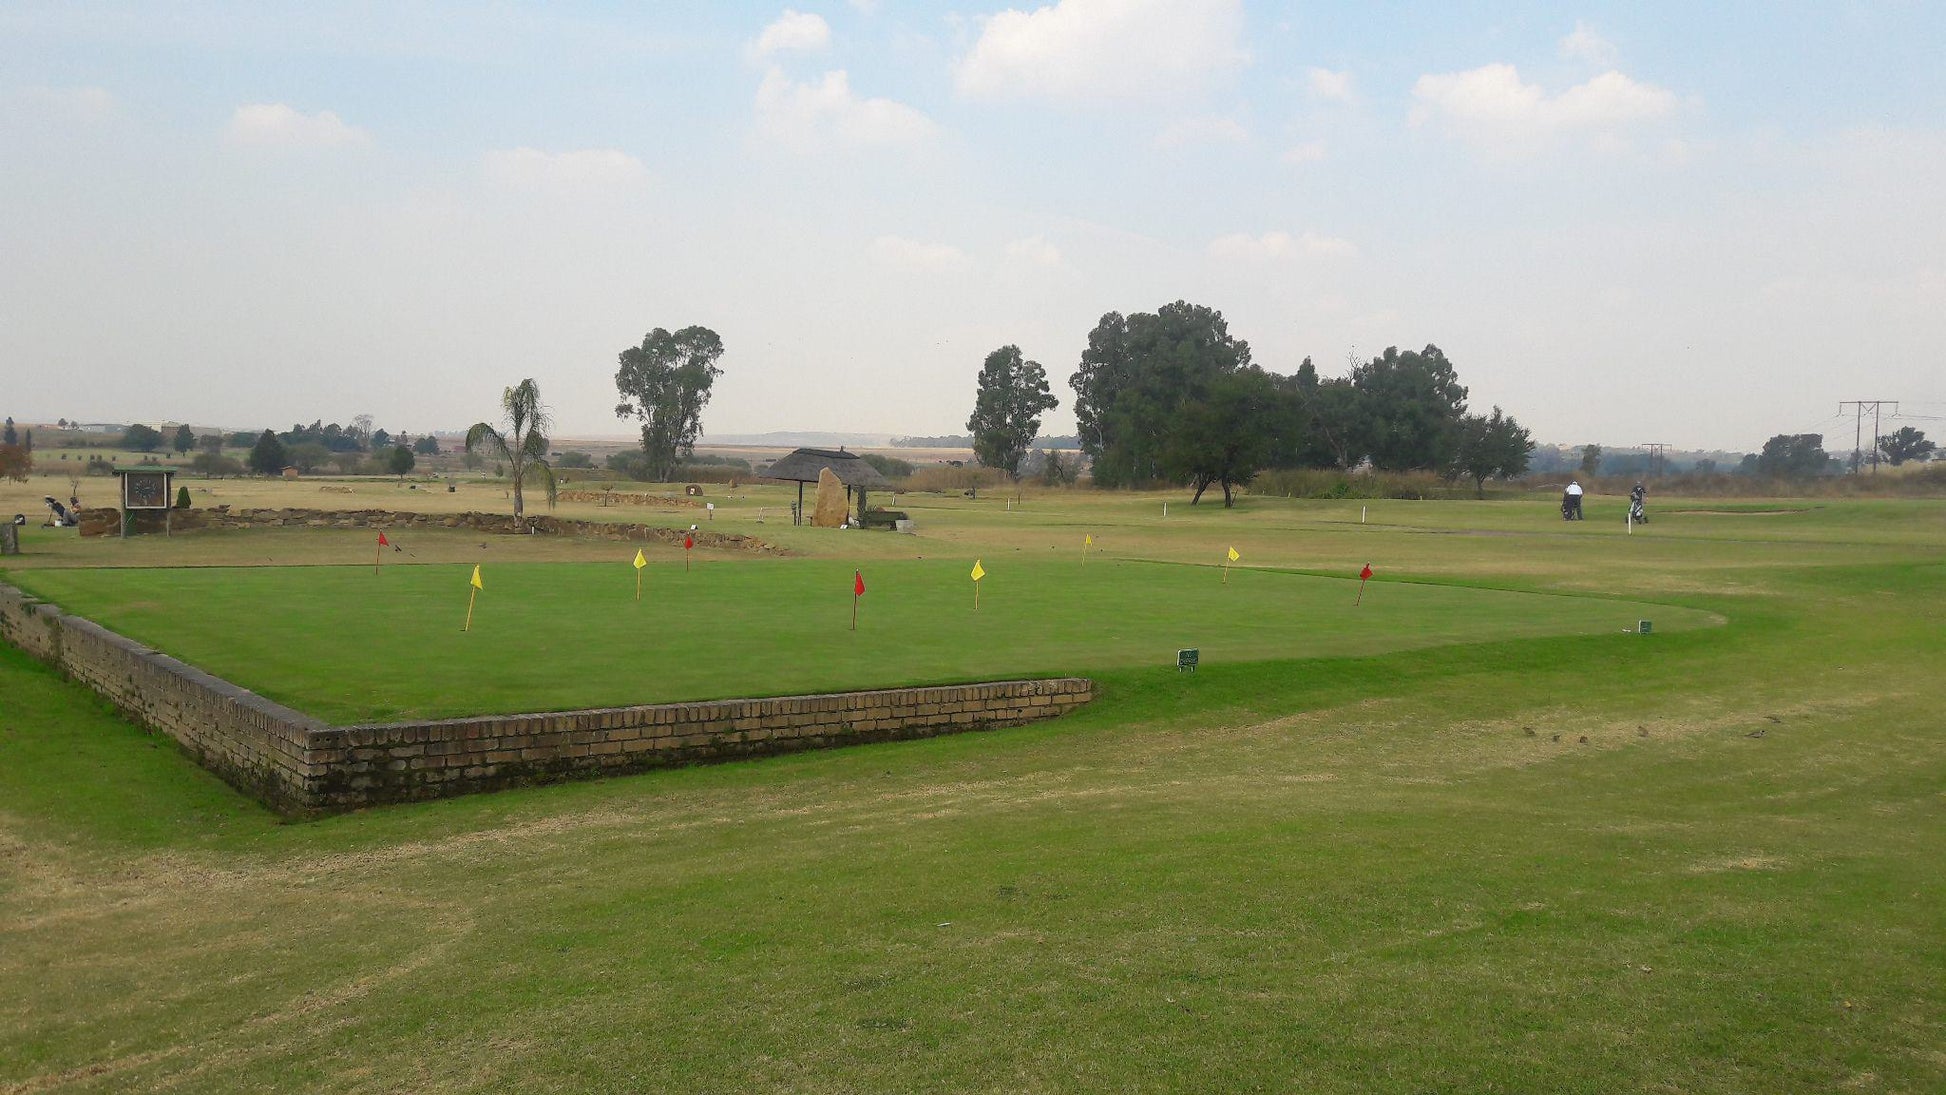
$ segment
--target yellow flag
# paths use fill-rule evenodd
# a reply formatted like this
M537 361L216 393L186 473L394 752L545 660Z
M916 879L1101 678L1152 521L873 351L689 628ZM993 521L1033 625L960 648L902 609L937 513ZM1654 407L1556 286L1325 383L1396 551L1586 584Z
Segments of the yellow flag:
M641 549L639 548L632 565L638 570L643 568L647 565L646 560Z
M1227 555L1229 562L1235 562L1240 560L1240 555L1233 546L1228 549Z
M1087 534L1084 538L1084 547L1092 546L1092 534Z
M481 575L480 566L476 564L473 570L470 583L473 588L478 589L484 589Z
M971 577L973 581L978 582L982 580L986 574L980 560L977 560L971 572Z

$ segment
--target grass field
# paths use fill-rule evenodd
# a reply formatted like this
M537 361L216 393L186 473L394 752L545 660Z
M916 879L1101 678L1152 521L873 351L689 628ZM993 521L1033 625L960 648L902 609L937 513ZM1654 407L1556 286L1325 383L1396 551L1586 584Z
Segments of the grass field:
M337 722L472 715L1009 678L1172 664L1178 647L1198 647L1207 663L1359 656L1441 644L1555 635L1622 635L1644 617L1666 631L1706 625L1713 615L1664 605L1417 583L1382 582L1363 597L1355 579L1103 559L998 557L986 572L977 609L967 561L881 561L871 566L858 629L851 630L853 567L821 560L645 567L645 597L637 602L626 548L610 563L511 564L482 569L485 583L469 632L462 634L471 570L458 566L49 570L16 576L25 589L297 709Z
M0 661L0 1092L133 1090L1699 1092L1931 1092L1946 1088L1946 678L1946 508L1933 501L1666 505L1648 530L1550 521L1547 501L1352 506L1248 499L1240 510L1159 513L1159 496L1046 495L1013 512L989 500L915 499L920 538L782 530L798 560L700 560L686 587L676 555L655 554L655 609L644 642L699 635L731 596L802 596L777 617L849 642L846 578L866 567L865 662L924 675L946 655L1054 669L1071 637L1157 632L1090 666L1104 697L1072 717L1031 727L474 797L285 825L14 651ZM354 621L364 535L273 533L88 543L42 535L10 578L212 649L313 641L302 616ZM347 660L410 703L489 687L423 645L452 643L478 538L424 534L384 587L424 609L395 614L400 644L357 626L297 681ZM611 598L614 544L494 541L483 599L509 668L525 657L510 631L553 588L585 618ZM994 576L962 638L929 653L909 621L970 608L961 558L980 555ZM732 641L685 671L696 688L767 668L746 620L717 622ZM1149 657L1200 624L1207 666L1192 679ZM1623 636L1636 602L1717 626ZM1367 558L1382 575L1356 616L1330 614ZM216 623L191 626L162 606L230 596ZM548 652L588 683L620 652ZM1424 643L1359 646L1377 628L1446 627ZM1065 559L1087 530L1109 553L1097 572ZM283 655L244 649L237 664L267 677ZM1263 570L1212 570L1229 542ZM271 559L260 571L152 568ZM1123 582L1173 595L1124 604ZM727 505L717 516L740 532L755 516Z

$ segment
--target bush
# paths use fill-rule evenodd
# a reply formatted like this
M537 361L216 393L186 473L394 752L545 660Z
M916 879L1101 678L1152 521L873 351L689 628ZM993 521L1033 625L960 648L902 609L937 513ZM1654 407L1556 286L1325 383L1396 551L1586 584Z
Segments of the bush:
M914 473L915 467L911 462L875 453L863 453L860 457L888 480L904 480Z
M978 467L955 467L948 465L933 465L916 469L906 480L903 489L913 491L952 492L996 487L1010 483L1011 479L1003 470Z
M181 510L188 510L191 506L191 499L189 489L185 486L179 486L175 501L175 508Z
M560 453L553 461L553 466L558 469L565 469L574 470L595 468L593 457L588 453L581 451L571 450Z

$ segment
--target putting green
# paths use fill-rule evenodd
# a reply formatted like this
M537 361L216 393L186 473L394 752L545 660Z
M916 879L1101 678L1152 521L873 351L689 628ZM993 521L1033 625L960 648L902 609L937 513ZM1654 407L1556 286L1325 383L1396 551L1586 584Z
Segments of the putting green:
M1360 596L1356 580L1233 567L1227 577L1212 567L1109 560L1030 561L1011 553L987 560L977 610L970 558L871 563L852 631L852 567L827 560L704 563L689 571L663 563L645 568L640 602L629 564L486 564L469 632L463 634L471 570L465 566L234 568L37 571L8 579L62 607L299 710L336 722L458 716L1066 674L1146 664L1172 666L1178 647L1198 647L1203 664L1368 655L1429 646L1566 635L1621 634L1646 617L1661 631L1721 623L1709 612L1640 602L1377 580Z

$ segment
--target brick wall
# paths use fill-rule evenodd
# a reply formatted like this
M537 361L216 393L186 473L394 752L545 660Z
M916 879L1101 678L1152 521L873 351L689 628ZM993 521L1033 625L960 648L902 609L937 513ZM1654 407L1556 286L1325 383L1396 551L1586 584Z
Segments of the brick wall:
M170 736L203 765L282 813L304 815L570 778L854 744L1010 726L1056 716L1093 699L1093 682L1078 678L1023 680L788 697L728 700L388 724L332 726L265 699L0 583L0 636L90 686L143 726Z

